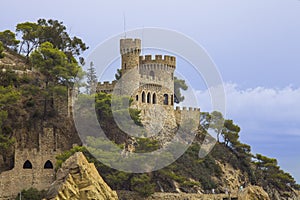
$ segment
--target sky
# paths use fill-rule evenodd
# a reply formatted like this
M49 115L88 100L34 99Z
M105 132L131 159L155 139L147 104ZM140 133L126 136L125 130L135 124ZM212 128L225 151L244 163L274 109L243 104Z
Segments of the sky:
M232 119L242 128L241 135L242 142L250 144L254 153L260 153L277 159L281 167L295 177L300 184L300 151L299 147L300 139L300 55L300 0L221 0L191 0L179 1L163 0L139 1L135 0L119 1L115 0L105 1L88 0L84 1L68 0L63 1L55 0L49 1L31 0L25 1L12 0L1 2L0 23L0 31L8 29L14 30L17 23L28 21L35 21L40 18L49 18L61 20L68 28L68 33L81 37L90 48L86 55L107 39L124 31L124 14L126 19L126 30L145 27L158 27L177 31L191 38L205 49L217 67L223 79L227 99L226 108L226 117ZM210 111L210 100L208 91L202 88L196 88L195 92L202 111Z

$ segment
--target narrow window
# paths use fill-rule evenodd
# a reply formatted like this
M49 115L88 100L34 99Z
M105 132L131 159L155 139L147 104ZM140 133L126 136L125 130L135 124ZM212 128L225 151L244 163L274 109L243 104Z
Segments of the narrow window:
M150 103L151 96L149 91L148 93L147 96L147 103Z
M28 160L26 160L23 166L23 169L32 169L32 163Z
M138 95L136 95L136 101L138 101Z
M145 92L143 90L142 95L142 102L145 103Z
M175 104L174 103L174 99L172 94L171 96L171 105Z
M150 71L150 74L149 74L152 79L153 81L155 77L154 71Z
M164 105L168 105L168 94L164 94Z
M154 93L152 97L152 103L155 104L156 104L156 94Z
M53 169L53 165L51 161L49 160L48 159L44 165L44 169Z

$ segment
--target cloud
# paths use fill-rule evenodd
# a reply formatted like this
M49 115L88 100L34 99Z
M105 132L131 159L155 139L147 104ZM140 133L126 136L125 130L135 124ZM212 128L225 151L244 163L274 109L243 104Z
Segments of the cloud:
M265 128L271 123L278 124L273 128L283 127L291 129L284 131L288 134L300 136L300 120L300 88L294 88L290 86L283 88L271 88L259 87L244 89L240 89L237 84L229 83L225 83L224 85L226 97L226 117L247 125L256 126L256 129ZM200 107L202 111L211 111L211 102L209 92L208 90L199 90L195 92ZM248 127L252 129L255 127ZM281 132L279 131L273 130L276 132Z
M299 159L300 129L300 88L295 88L291 86L288 86L284 88L272 88L260 87L241 89L237 84L229 83L225 83L224 85L226 96L226 119L233 119L241 128L240 138L242 142L250 144L254 153L261 153L270 157L274 157L278 159L279 163L283 169L293 173L298 182L300 182L299 162L295 165L294 159ZM202 112L203 111L211 111L211 100L208 90L199 90L194 92Z

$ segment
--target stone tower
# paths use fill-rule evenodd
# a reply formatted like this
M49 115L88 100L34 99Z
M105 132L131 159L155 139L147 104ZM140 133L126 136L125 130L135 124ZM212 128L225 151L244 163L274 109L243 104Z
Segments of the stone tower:
M139 56L141 52L141 40L139 39L121 39L120 42L120 51L122 63L121 67L122 71L123 75L124 74L128 71L135 68L136 67L138 67L139 63Z
M147 136L154 135L160 140L164 140L164 138L170 138L169 135L175 132L178 126L182 122L183 114L188 118L188 116L195 116L192 118L198 119L200 114L200 110L192 108L180 110L180 108L174 109L174 101L175 97L174 90L174 74L176 67L176 57L168 55L146 55L144 56L140 55L141 51L141 39L120 39L121 68L122 70L122 78L118 81L99 83L97 88L97 92L101 92L112 93L116 95L123 95L130 96L133 100L130 105L131 108L135 108L141 111L141 118L143 125L147 131Z

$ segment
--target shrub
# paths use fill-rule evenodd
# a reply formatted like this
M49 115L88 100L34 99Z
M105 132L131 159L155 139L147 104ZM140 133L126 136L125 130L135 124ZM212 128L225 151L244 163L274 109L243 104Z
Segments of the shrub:
M131 184L132 190L137 192L142 196L146 197L149 196L155 192L155 185L151 183L151 178L146 174L141 174L134 176L131 180Z
M42 190L43 191L40 191L34 188L31 188L27 190L22 190L21 194L21 198L20 196L20 192L16 198L16 200L22 199L23 200L40 200L44 198L45 196L46 191Z
M3 52L4 50L3 44L0 40L0 58L3 58L4 56Z

